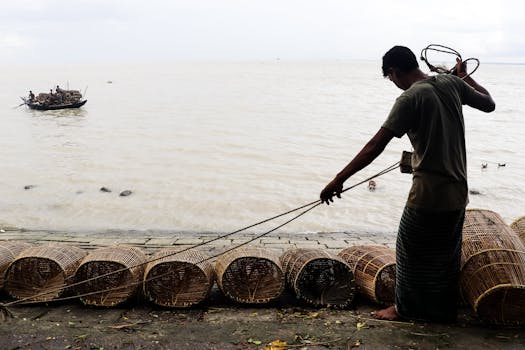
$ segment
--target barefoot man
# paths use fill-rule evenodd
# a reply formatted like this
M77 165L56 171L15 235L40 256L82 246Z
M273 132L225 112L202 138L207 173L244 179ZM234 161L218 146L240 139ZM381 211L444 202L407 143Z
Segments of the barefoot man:
M456 62L457 76L443 74L430 77L420 70L416 57L410 49L396 45L383 56L382 66L383 76L388 78L399 88L404 91L396 100L386 120L378 131L363 148L322 191L320 195L321 200L327 204L333 201L334 196L340 197L344 182L354 174L367 166L379 156L393 137L399 138L407 134L414 149L412 158L413 178L412 184L399 226L396 244L396 278L395 305L374 313L377 318L392 320L400 318L415 320L441 322L451 322L456 321L459 286L462 228L468 197L464 124L462 109L464 104L485 112L493 112L495 104L488 91L468 76L463 80L466 75L461 61Z

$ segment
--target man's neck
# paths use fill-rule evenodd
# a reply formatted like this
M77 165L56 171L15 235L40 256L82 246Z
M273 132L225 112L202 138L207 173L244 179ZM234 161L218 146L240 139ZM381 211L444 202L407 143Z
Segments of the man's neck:
M410 73L410 78L412 81L412 83L414 83L418 81L424 80L428 78L428 75L424 73L418 68L419 69L416 69Z
M415 83L419 81L424 80L428 78L428 75L424 73L418 68L408 73L406 73L405 79L406 85L403 86L407 87L404 90L408 89L410 87Z

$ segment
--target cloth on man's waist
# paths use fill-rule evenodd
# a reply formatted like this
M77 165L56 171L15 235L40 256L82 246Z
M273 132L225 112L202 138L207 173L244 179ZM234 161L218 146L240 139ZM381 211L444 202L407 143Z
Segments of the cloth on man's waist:
M456 320L459 289L459 275L460 265L462 228L464 217L464 209L456 211L440 212L431 212L405 207L400 223L396 246L396 307L399 314L403 317L410 319L443 322L450 322Z

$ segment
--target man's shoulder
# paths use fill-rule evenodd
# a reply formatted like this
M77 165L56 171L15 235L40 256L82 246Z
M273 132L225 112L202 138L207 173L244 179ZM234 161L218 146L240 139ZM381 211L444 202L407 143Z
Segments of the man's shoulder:
M445 85L462 86L466 84L462 79L455 75L449 74L440 74L432 77L433 79L430 81L434 84L438 85Z
M432 93L435 88L442 89L449 89L451 88L460 89L462 85L465 85L466 83L458 77L450 74L441 74L437 75L431 76L426 79L419 81L415 83L408 89L403 93L408 97L424 94Z

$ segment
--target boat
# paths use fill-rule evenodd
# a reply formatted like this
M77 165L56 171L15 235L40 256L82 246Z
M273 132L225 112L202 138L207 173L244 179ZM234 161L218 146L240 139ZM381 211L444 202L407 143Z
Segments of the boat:
M57 86L56 92L54 94L52 90L48 93L40 93L36 96L30 91L29 97L20 97L24 102L23 104L27 105L30 109L39 110L51 110L81 108L88 101L82 98L82 94L77 90L67 90L61 89Z
M36 110L55 110L64 109L79 108L83 106L87 101L88 100L83 100L75 102L70 103L54 104L42 104L38 102L33 103L26 99L25 104L30 108Z

